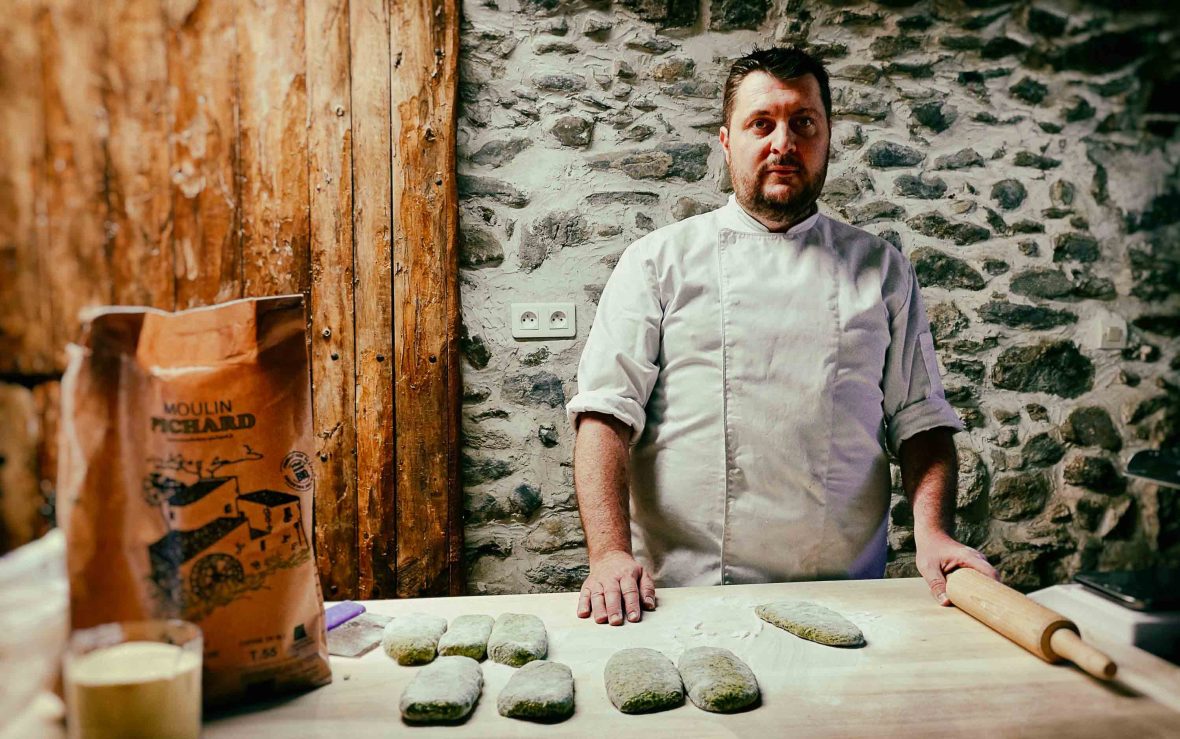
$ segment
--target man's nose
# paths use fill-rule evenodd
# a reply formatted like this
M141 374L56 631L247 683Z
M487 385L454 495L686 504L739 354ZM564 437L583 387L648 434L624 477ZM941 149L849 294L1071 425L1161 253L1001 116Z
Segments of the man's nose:
M779 155L791 152L796 148L795 135L790 129L789 125L784 124L775 127L771 137L772 152Z

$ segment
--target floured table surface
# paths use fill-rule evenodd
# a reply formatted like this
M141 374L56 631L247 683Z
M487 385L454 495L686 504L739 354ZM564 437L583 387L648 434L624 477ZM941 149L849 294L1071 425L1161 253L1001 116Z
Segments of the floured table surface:
M575 617L576 593L464 597L365 602L368 611L394 616L419 612L452 618L467 613L531 613L543 619L549 634L549 659L567 664L574 672L576 709L573 717L560 724L540 725L499 716L495 700L515 669L489 661L482 662L485 683L481 699L468 721L456 726L407 726L398 713L399 695L419 668L399 666L377 649L358 659L332 657L333 684L302 695L207 719L204 736L356 737L397 735L534 736L640 735L689 737L706 735L905 736L989 735L1054 736L1180 736L1180 713L1121 683L1102 684L1069 665L1048 665L956 609L938 607L921 579L773 584L659 590L659 610L645 613L642 623L613 627ZM752 667L762 689L762 705L748 712L728 715L709 714L688 702L676 709L649 715L623 715L610 704L603 682L603 668L612 653L638 645L660 650L674 662L691 646L719 646L730 650ZM760 620L753 610L758 604L781 599L809 600L836 610L861 627L868 645L858 649L834 648L806 641Z

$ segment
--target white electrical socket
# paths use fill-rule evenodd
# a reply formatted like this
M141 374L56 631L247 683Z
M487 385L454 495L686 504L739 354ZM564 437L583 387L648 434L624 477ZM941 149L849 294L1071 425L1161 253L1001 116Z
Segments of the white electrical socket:
M575 305L571 303L514 303L510 305L511 313L511 329L513 337L518 339L543 338L573 338L576 334L576 324Z

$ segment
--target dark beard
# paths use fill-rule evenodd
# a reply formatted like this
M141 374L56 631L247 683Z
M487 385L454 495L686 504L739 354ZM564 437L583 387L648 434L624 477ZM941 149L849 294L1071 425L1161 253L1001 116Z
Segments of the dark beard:
M804 179L802 189L789 195L785 200L768 198L761 186L762 181L755 177L752 181L739 181L734 178L731 169L731 180L734 186L735 195L740 204L752 214L777 223L795 224L809 216L817 210L816 202L826 181L827 165L826 159L822 170L814 176L808 176L806 170L800 169L800 177ZM764 166L791 166L802 167L798 161L787 160L770 163Z

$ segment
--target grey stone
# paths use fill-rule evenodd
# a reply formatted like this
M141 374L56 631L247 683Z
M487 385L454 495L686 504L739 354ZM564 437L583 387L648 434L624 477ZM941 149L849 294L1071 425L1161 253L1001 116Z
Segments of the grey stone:
M1122 447L1122 439L1115 427L1109 413L1103 408L1096 406L1077 407L1070 413L1062 427L1062 435L1065 440L1077 446L1096 446L1111 451L1119 451Z
M480 661L486 658L487 642L494 623L492 616L477 614L465 614L456 617L451 621L447 630L439 639L437 649L439 656L461 655Z
M565 398L560 378L548 371L544 371L534 374L525 374L512 376L506 379L503 386L503 398L531 405L546 406L553 408L558 408L564 406Z
M760 697L759 686L754 674L747 665L729 650L713 647L695 647L686 650L679 659L678 668L688 697L698 708L715 713L730 713L743 710L756 703Z
M894 194L906 197L931 200L943 197L947 189L947 185L944 180L936 176L928 177L921 177L905 174L894 180Z
M513 447L513 440L501 431L482 429L477 427L463 430L463 439L464 445L473 449L490 449L501 450Z
M833 207L842 207L854 201L867 187L871 192L872 186L871 181L856 177L840 177L827 181L821 198L824 202Z
M1015 179L1006 179L995 183L991 190L991 198L999 204L1004 210L1014 210L1022 204L1027 196L1027 191L1022 183Z
M771 5L770 0L710 0L710 29L716 31L728 31L742 29L757 29L763 22Z
M1060 461L1064 457L1065 447L1051 433L1043 432L1031 437L1027 440L1022 450L1022 465L1028 467L1048 467Z
M970 512L976 508L979 501L985 498L988 489L989 479L988 471L982 459L978 453L966 447L958 447L957 454L959 464L958 487L956 499L956 510L961 514L971 517Z
M1132 321L1132 325L1141 331L1171 338L1175 338L1180 335L1180 315L1164 314L1145 314L1137 317Z
M905 35L898 36L877 36L870 45L870 52L874 59L880 60L889 59L919 50L922 44L920 37Z
M1034 257L1038 256L1040 252L1040 248L1036 241L1032 240L1024 240L1019 243L1018 246L1019 251L1025 256Z
M978 314L984 322L995 323L1015 328L1025 328L1038 330L1076 323L1078 319L1075 313L1036 306L1017 304L1005 301L991 301L979 307Z
M402 665L420 665L429 663L435 659L438 641L447 628L447 622L445 618L428 614L414 613L394 618L384 628L381 645L385 654Z
M512 473L514 469L510 462L506 460L476 456L462 453L462 476L464 485L471 486L477 485L503 478Z
M978 166L984 166L985 162L981 155L973 149L969 148L965 148L958 151L953 154L938 157L934 160L933 169L938 170L955 170Z
M936 238L953 240L955 244L961 246L976 243L990 238L991 232L986 228L977 225L964 222L952 222L940 213L932 211L912 217L906 222L909 227L921 234Z
M675 57L663 61L653 66L649 76L654 80L667 83L686 79L693 76L695 69L695 61L688 57Z
M1072 295L1077 297L1104 300L1111 300L1117 298L1117 293L1113 281L1108 278L1099 277L1085 270L1075 270Z
M477 702L482 691L483 677L479 663L466 656L446 656L419 670L403 692L400 701L400 711L405 721L415 723L455 722L466 718Z
M620 4L634 11L643 20L657 24L662 27L685 27L694 25L698 15L698 3L687 0L620 0Z
M546 558L525 572L526 579L545 590L558 592L576 590L582 585L589 573L589 567L584 551L575 553L557 553Z
M460 351L474 369L484 369L490 361L491 354L481 336L468 336L464 325L459 341Z
M1010 270L1010 265L1003 260L991 259L990 258L985 260L983 265L984 271L990 275L995 276L1006 273Z
M522 366L536 366L542 364L550 357L550 353L548 347L542 347L536 351L525 355L521 360Z
M1049 417L1047 409L1043 406L1035 403L1032 403L1025 406L1025 410L1028 414L1030 419L1034 421L1045 422L1049 422Z
M941 47L955 51L973 51L982 48L983 42L977 35L944 35L939 37L938 42Z
M684 692L680 674L671 660L656 650L645 648L631 648L618 651L608 659L604 672L604 680L607 694L613 705L621 712L629 714L649 713L677 707L684 702Z
M506 613L497 618L488 641L487 650L489 658L496 662L515 667L519 667L532 661L544 659L547 655L548 641L544 624L536 615Z
M864 160L871 166L878 168L904 167L917 165L925 159L925 154L906 146L886 141L878 141L871 145L864 156Z
M881 77L882 73L881 69L868 64L854 64L845 66L832 72L831 76L838 79L846 79L868 85L872 85L877 83Z
M935 21L930 15L920 14L915 14L898 19L897 24L898 28L904 30L925 30L934 25ZM891 3L884 3L883 4L888 5Z
M1079 95L1074 95L1067 100L1067 105L1062 110L1062 118L1068 122L1078 122L1091 119L1096 115L1096 109L1091 105L1087 99Z
M1025 234L1044 233L1045 230L1044 225L1038 222L1029 220L1021 220L1012 224L1009 229L1012 233L1019 234Z
M756 614L764 621L805 639L829 646L848 647L861 647L866 643L862 632L856 625L837 612L820 605L805 601L784 600L760 605L755 608Z
M687 79L661 87L662 93L671 97L682 98L692 98L710 100L719 100L722 92L721 85L715 81L696 79Z
M952 303L947 302L931 305L927 311L933 339L938 344L954 336L969 325L968 318Z
M587 204L593 206L599 206L616 204L633 205L656 205L659 201L659 195L653 192L631 191L615 191L611 192L600 192L589 195L584 199Z
M985 59L999 59L1008 56L1019 54L1027 48L1023 43L1009 37L1003 36L997 36L987 41L981 49L981 56Z
M582 76L570 74L551 74L534 77L532 81L534 86L538 89L546 92L563 93L569 93L580 92L586 89L586 81Z
M1109 73L1141 59L1147 52L1148 38L1154 38L1153 28L1149 27L1134 27L1092 35L1076 43L1057 47L1048 60L1055 70L1074 70L1096 75Z
M583 148L589 146L592 139L594 127L593 121L577 116L563 116L557 120L550 130L550 134L554 136L562 145L574 148Z
M586 544L578 512L572 513L556 513L541 519L538 523L521 542L524 548L535 552L548 554L564 549L580 547Z
M472 268L493 267L498 266L503 262L504 256L503 247L491 232L484 229L473 226L461 229L459 241L459 263L461 267Z
M962 359L947 359L946 364L947 371L960 374L966 377L975 383L982 383L984 377L986 373L985 365L981 361Z
M1048 94L1048 87L1044 84L1030 77L1025 77L1009 88L1009 93L1014 97L1022 101L1035 105L1040 104Z
M1044 392L1068 398L1076 397L1090 390L1093 386L1094 370L1093 363L1079 351L1072 341L1046 341L1035 345L1012 346L1003 350L993 367L992 380L997 388L1025 392Z
M627 48L655 55L660 55L678 48L676 44L669 39L659 36L649 36L644 38L627 41L625 45Z
M1112 495L1122 493L1125 489L1125 480L1117 471L1114 465L1107 459L1101 457L1085 456L1077 456L1067 461L1063 469L1063 478L1066 483L1082 486L1098 492Z
M521 242L519 254L521 268L526 272L531 272L538 268L554 250L585 244L591 236L588 220L583 214L573 210L563 210L550 212L527 228Z
M1068 261L1093 262L1097 261L1101 254L1098 242L1093 236L1081 233L1064 233L1054 237L1054 251L1053 258L1054 262Z
M986 283L984 278L964 261L928 247L922 247L914 250L910 257L921 285L927 287L936 286L955 289L982 290Z
M1131 289L1131 295L1145 301L1151 302L1166 301L1175 294L1177 284L1180 284L1180 259L1171 258L1154 248L1150 250L1138 249L1130 249L1128 253L1134 283Z
M1055 168L1061 165L1061 160L1060 160L1026 151L1016 152L1013 162L1016 166L1029 167L1044 170Z
M957 111L954 107L935 101L916 104L911 108L913 119L918 123L938 133L945 131L954 123L958 116Z
M592 169L603 170L610 168L621 170L633 179L647 179L660 180L676 177L691 182L699 181L707 172L707 160L710 150L708 144L669 144L661 148L641 151L632 151L593 157L587 162Z
M530 662L514 672L498 697L497 706L500 715L510 718L548 722L562 721L574 713L574 683L571 669L562 663L539 660Z
M558 432L555 425L549 424L541 424L538 429L538 437L543 446L550 448L556 446L559 442Z
M1027 26L1030 31L1039 35L1051 38L1061 36L1064 32L1068 23L1068 18L1036 6L1031 6L1028 11L1027 20Z
M485 197L502 204L515 208L522 208L529 204L529 198L515 187L505 182L489 178L460 174L457 178L459 194L465 197Z
M499 167L509 162L518 154L532 144L531 139L521 138L491 141L483 145L478 151L471 155L470 160L476 164L493 167Z
M849 221L856 226L880 220L896 220L904 217L905 213L904 208L890 201L879 200L868 203L863 206L849 208Z
M928 79L934 77L934 62L892 62L885 65L884 70L889 76L908 76L917 79Z
M1014 521L1027 518L1043 509L1051 491L1051 482L1046 474L1039 472L1031 472L1003 476L995 479L989 499L990 510L992 517L1005 521Z
M535 48L535 52L540 55L548 54L571 55L579 53L580 49L576 44L563 41L551 41L538 44Z
M672 213L674 219L678 221L697 215L710 212L720 207L720 205L711 203L705 203L690 197L680 197L673 206Z
M862 122L882 121L888 116L891 102L879 93L852 88L839 87L833 90L832 113L834 118L852 119Z
M1009 288L1012 293L1032 297L1053 299L1067 296L1073 291L1074 285L1064 273L1058 269L1040 268L1032 268L1016 275L1012 278Z

